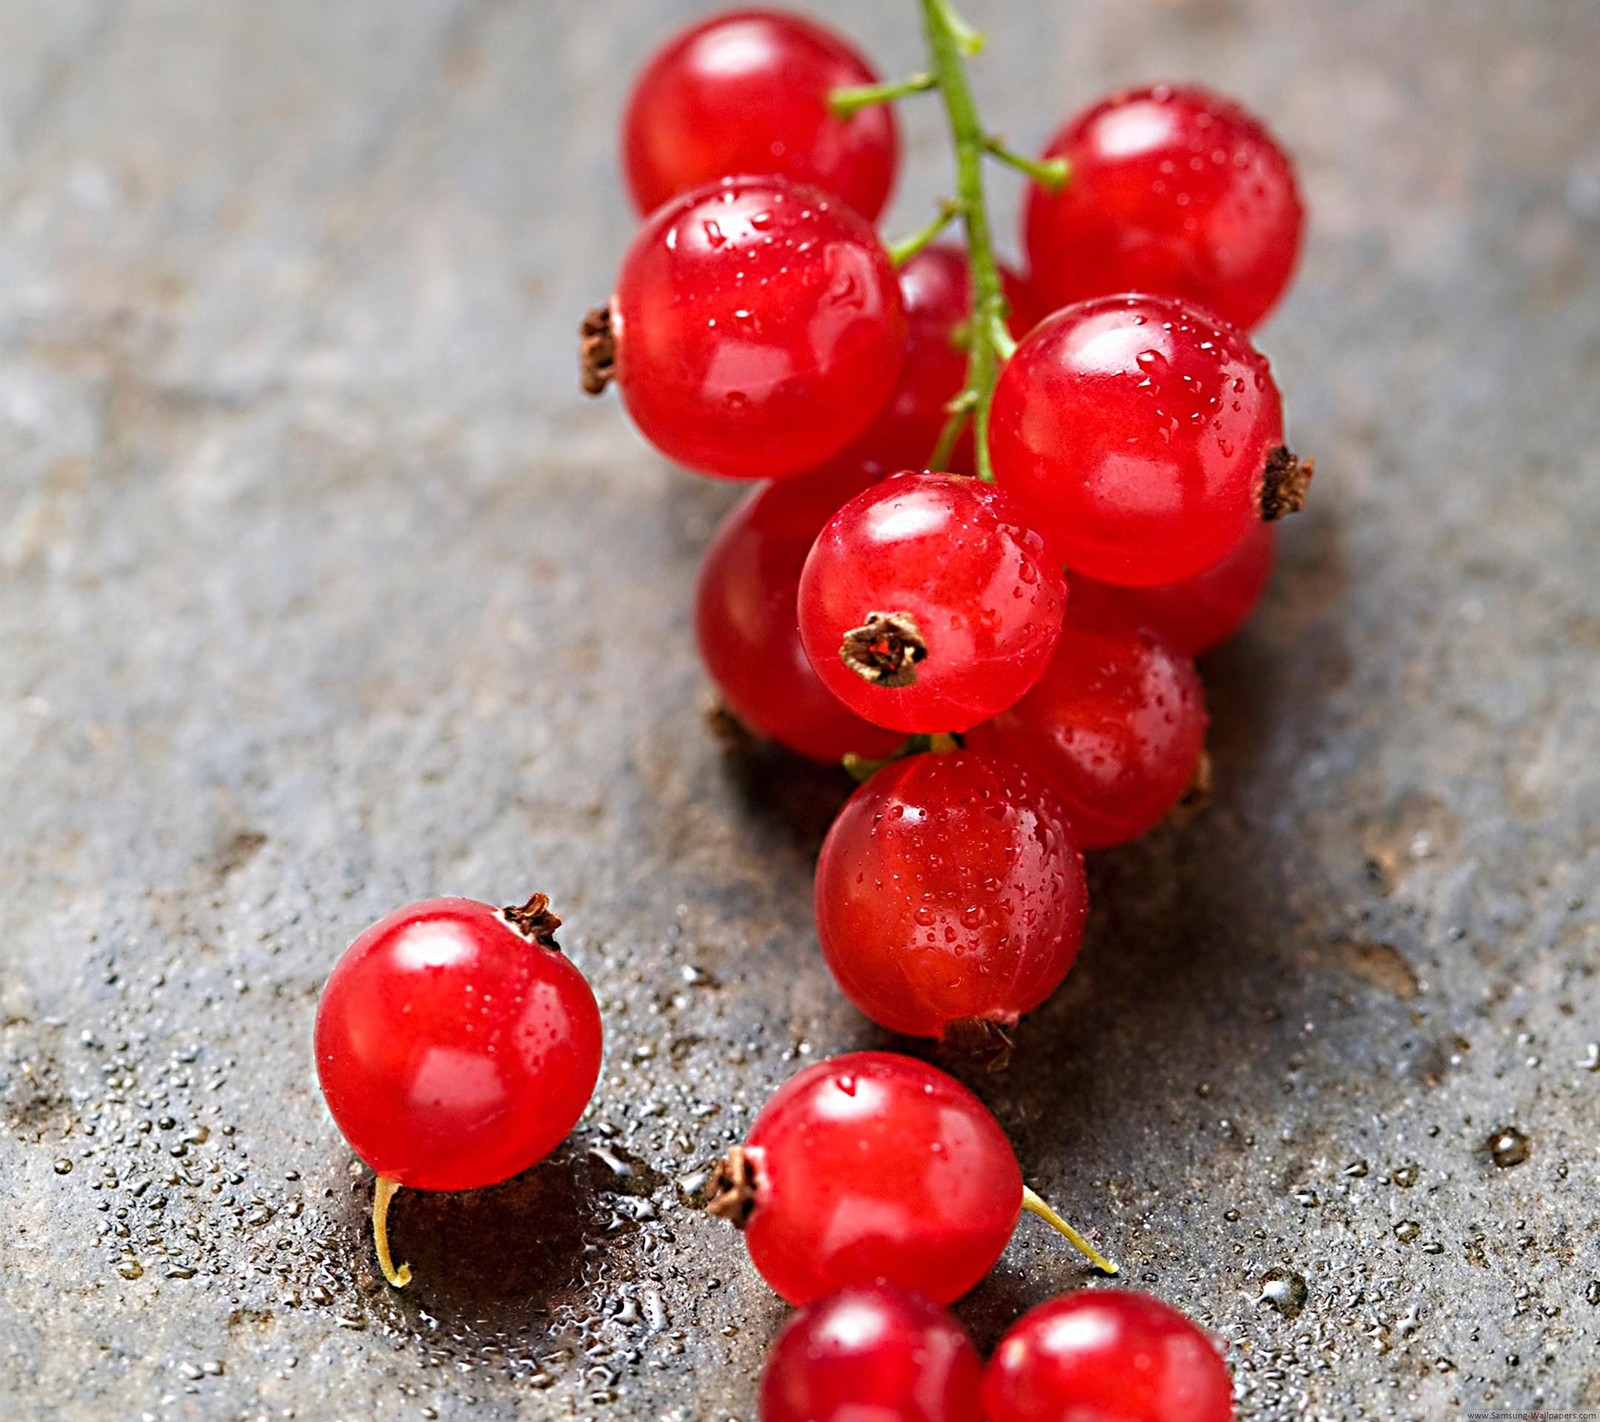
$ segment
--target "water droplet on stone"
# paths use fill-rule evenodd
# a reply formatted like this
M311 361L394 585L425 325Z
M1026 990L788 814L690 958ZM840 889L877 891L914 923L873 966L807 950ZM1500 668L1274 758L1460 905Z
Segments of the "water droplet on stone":
M1495 1167L1506 1169L1522 1164L1529 1158L1531 1151L1531 1141L1524 1133L1513 1127L1507 1127L1492 1133L1487 1142L1487 1148Z
M1302 1311L1308 1299L1309 1293L1307 1282L1299 1273L1284 1268L1274 1268L1260 1277L1261 1292L1256 1301L1258 1305L1263 1303L1269 1305L1286 1318L1294 1318Z

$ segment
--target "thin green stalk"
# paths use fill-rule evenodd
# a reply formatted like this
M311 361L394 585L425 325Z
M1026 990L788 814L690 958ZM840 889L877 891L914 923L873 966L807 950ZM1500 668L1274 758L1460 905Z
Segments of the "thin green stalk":
M933 89L939 83L932 73L917 73L904 80L872 85L838 88L829 95L829 107L836 117L847 118L864 108L879 104L892 102L904 97Z
M1008 147L996 136L990 135L985 138L985 150L994 157L1028 176L1052 192L1059 192L1065 184L1070 174L1070 168L1066 158L1059 157L1043 160L1030 158Z
M934 456L935 468L947 462L969 410L973 422L977 475L986 481L994 482L988 447L989 414L1001 359L995 336L1005 330L1006 306L989 227L983 178L983 159L989 147L966 74L965 59L981 49L982 39L955 10L950 0L921 0L930 56L930 66L945 107L955 153L956 203L965 227L972 287L972 331L966 384L950 407L952 414Z
M959 214L959 209L953 203L946 201L940 204L937 214L925 227L912 234L889 245L888 251L892 265L899 267L930 245Z

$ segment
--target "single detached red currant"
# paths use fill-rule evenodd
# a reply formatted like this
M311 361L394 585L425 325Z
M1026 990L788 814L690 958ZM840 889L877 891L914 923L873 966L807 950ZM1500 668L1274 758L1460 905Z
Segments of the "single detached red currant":
M921 1295L885 1285L845 1289L808 1306L792 1320L775 1343L760 1384L760 1422L981 1422L979 1395L982 1366L976 1349L963 1327L948 1312Z
M1280 397L1266 361L1237 330L1172 298L1136 295L1100 298L1063 309L1044 320L1023 340L996 384L989 442L996 479L1015 498L1025 517L1058 547L1068 566L1103 582L1136 585L1168 583L1192 577L1233 551L1254 521L1274 519L1301 506L1310 472L1284 448Z
M695 628L702 659L730 713L748 729L814 760L836 763L849 751L871 758L889 755L899 736L854 715L823 685L800 644L796 605L801 569L819 530L840 505L872 481L877 471L852 463L759 486L727 514L703 557L695 597Z
M897 154L896 123L892 104L873 104L842 118L830 111L829 96L838 89L876 84L879 77L844 39L811 20L777 10L761 9L722 14L692 27L661 47L641 73L630 96L623 123L623 156L628 183L638 212L646 215L673 196L725 175L776 173L834 194L871 222L879 216L894 180Z
M1059 628L1066 594L1064 580L1040 536L1024 524L1018 507L1002 491L961 475L905 473L865 490L842 508L824 528L806 562L800 584L799 621L805 651L828 689L855 712L878 725L909 732L959 732L1014 703L1043 672Z
M1179 1312L1148 1295L1097 1288L1057 1298L1030 1310L1003 1336L985 1370L981 1394L988 1422L1061 1422L1068 1418L1097 1422L1230 1422L1235 1416L1229 1370L1208 1336Z
M668 457L703 473L733 478L780 477L816 467L842 451L867 427L894 388L905 349L904 318L896 275L872 227L839 200L777 177L729 178L688 192L659 209L642 228L625 256L611 304L584 322L584 388L596 394L613 378L640 433Z
M1276 539L1274 524L1255 523L1238 546L1218 563L1181 582L1143 587L1104 587L1123 607L1162 637L1174 650L1195 658L1223 643L1244 624L1262 597L1271 575ZM1073 578L1074 594L1088 586L1088 579Z
M953 244L937 243L910 257L900 269L900 286L907 324L907 353L897 387L853 452L891 470L926 468L948 418L947 406L965 384L969 338L967 327L971 307L970 268L965 249ZM1020 338L1038 319L1032 296L1020 278L1002 266L1001 277L1010 312L1008 324L1014 337ZM973 447L970 426L963 432L947 468L955 472L973 472Z
M912 756L885 766L858 789L835 820L822 847L815 880L815 914L822 951L843 992L868 1016L889 1030L981 1047L987 1041L1003 1050L1010 1027L1053 992L1074 962L1082 937L1087 900L1082 861L1064 809L1043 779L1012 761L970 751Z
M949 1303L972 1288L999 1257L1025 1206L1048 1219L1105 1272L1116 1272L1024 1185L1015 1157L997 1122L975 1095L944 1073L910 1057L861 1051L818 1063L785 1082L758 1114L744 1146L732 1149L720 1165L710 1210L742 1226L753 1264L770 1285L791 1304L804 1305L844 1287L887 1283L923 1293L938 1303Z
M1203 752L1207 717L1202 684L1191 660L1176 652L1104 594L1087 587L1074 592L1054 655L1040 683L1014 707L969 734L968 748L1011 756L1034 768L1059 796L1079 843L1090 849L1125 843L1157 824L1195 783Z
M316 1065L321 1089L336 1123L355 1153L380 1176L373 1217L381 1262L391 1283L402 1286L410 1270L394 1268L388 1254L385 1219L389 1199L398 1185L431 1190L465 1190L497 1184L541 1160L571 1131L591 1097L601 1062L601 1023L594 996L582 975L559 951L552 936L559 923L542 894L522 906L498 911L486 904L454 897L423 901L385 917L361 934L338 961L319 1000L314 1033Z
M1273 307L1287 285L1298 255L1304 215L1291 162L1264 126L1238 105L1199 89L1160 86L1114 94L1067 123L1046 146L1045 158L1062 157L1069 163L1069 181L1056 193L1036 184L1029 189L1024 230L1034 286L1051 306L1116 292L1146 291L1183 297L1248 331Z

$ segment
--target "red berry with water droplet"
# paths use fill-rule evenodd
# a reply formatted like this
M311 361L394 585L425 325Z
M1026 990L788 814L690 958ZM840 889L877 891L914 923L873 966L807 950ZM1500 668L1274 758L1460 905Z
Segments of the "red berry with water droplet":
M1081 942L1088 899L1081 859L1065 811L1043 778L1002 757L962 751L912 756L880 769L856 791L832 825L821 851L815 879L815 919L824 957L845 995L877 1024L908 1035L980 1043L988 1028L1006 1031L1053 992L1072 965Z
M933 733L963 730L1015 702L1042 673L1058 632L1066 595L1064 580L1040 536L1024 524L1018 506L1003 492L962 475L904 473L869 488L845 505L822 530L802 572L798 609L803 647L826 687L852 710L875 724L909 732Z
M623 157L628 184L637 210L647 215L672 196L729 174L775 174L831 192L871 222L881 213L894 179L897 159L896 121L892 104L869 105L844 118L831 113L828 100L834 90L878 83L872 68L842 37L804 17L773 10L747 10L716 16L681 33L658 50L636 80L623 120Z
M1291 162L1262 123L1235 103L1198 89L1161 86L1114 94L1067 123L1045 147L1045 158L1063 157L1070 166L1068 182L1054 194L1036 183L1029 190L1025 219L1026 245L1034 288L1051 307L1114 292L1145 291L1182 297L1247 330L1260 321L1287 287L1299 250L1304 215Z
M970 1338L955 1317L920 1294L887 1285L847 1288L807 1306L787 1325L772 1349L760 1385L760 1422L981 1422L980 1401L981 1360Z
M900 737L853 714L823 685L800 644L796 606L801 569L819 530L844 502L874 480L877 471L852 463L763 485L747 494L725 517L702 560L695 596L695 630L702 659L728 710L749 730L814 760L836 763L851 752L870 758L888 755Z
M1238 546L1217 563L1190 578L1173 583L1139 587L1093 584L1115 599L1129 614L1160 635L1175 651L1196 658L1225 642L1243 625L1258 604L1270 579L1275 554L1276 534L1273 524L1255 523ZM1091 587L1090 579L1073 578L1075 596Z
M778 1089L756 1117L745 1144L730 1151L718 1168L711 1211L743 1227L752 1262L773 1289L792 1304L804 1305L846 1286L887 1283L922 1293L946 1304L970 1290L999 1257L1025 1206L1036 1213L1049 1211L1023 1184L1015 1156L998 1124L977 1097L945 1073L907 1056L862 1051L834 1058L803 1070ZM1047 1212L1046 1217L1106 1271L1115 1272L1060 1220Z
M640 230L625 257L610 306L585 321L584 387L595 394L613 379L638 430L666 456L702 473L732 478L782 477L815 468L839 453L866 429L893 390L905 349L904 315L894 270L874 230L841 200L776 177L731 178L693 190L659 209Z
M1138 585L1169 583L1192 577L1231 553L1255 522L1298 509L1311 473L1283 447L1282 405L1267 362L1238 330L1170 297L1126 295L1089 300L1047 316L1021 343L996 384L989 441L996 478L1036 528L1058 548L1068 567L1108 583Z
M1202 683L1192 663L1131 617L1106 594L1087 586L1075 589L1052 661L1037 686L1018 704L968 735L969 748L1013 757L1034 768L1059 797L1078 840L1086 848L1103 848L1131 840L1157 824L1194 784L1203 753L1207 720Z
M552 935L560 923L542 894L504 911L460 897L425 900L391 914L363 932L336 963L318 1002L313 1040L319 1084L334 1120L356 1154L381 1177L374 1215L381 1261L391 1282L402 1285L410 1275L389 1265L383 1218L395 1186L454 1191L491 1186L521 1172L547 1155L571 1131L591 1097L601 1062L601 1022L594 995L580 972L557 948Z
M1231 1422L1235 1415L1229 1370L1209 1337L1181 1313L1150 1296L1132 1292L1096 1289L1056 1298L1029 1311L1001 1338L984 1372L982 1398L988 1422L1061 1422L1068 1418L1097 1422Z
M967 326L971 306L970 269L965 249L953 244L937 243L912 256L900 267L899 280L907 324L906 358L895 391L852 452L891 470L927 468L948 418L947 405L964 387L970 338ZM1019 277L1002 266L1001 277L1010 312L1008 324L1014 337L1020 337L1036 322L1037 314L1029 291ZM973 447L970 422L945 467L952 472L972 473Z

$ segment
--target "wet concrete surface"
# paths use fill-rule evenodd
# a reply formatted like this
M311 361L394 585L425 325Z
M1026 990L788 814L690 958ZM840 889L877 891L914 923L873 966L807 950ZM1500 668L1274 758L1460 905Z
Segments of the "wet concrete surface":
M731 761L705 731L687 607L697 555L732 491L664 468L605 404L575 394L571 328L605 286L631 226L615 175L614 124L630 70L689 4L14 0L0 7L0 1280L0 1410L8 1418L754 1418L753 1378L783 1314L728 1231L681 1202L774 1086L805 1061L884 1042L832 989L809 927L809 864L844 782L764 754ZM973 4L993 43L976 76L993 122L1023 145L1100 89L1131 78L1199 75L1266 112L1299 154L1315 219L1298 288L1262 336L1288 393L1294 442L1320 462L1312 507L1287 527L1278 579L1250 632L1207 664L1220 792L1205 819L1094 860L1091 938L1067 986L1026 1023L1010 1075L980 1082L1036 1186L1121 1259L1128 1279L1189 1310L1227 1339L1245 1418L1451 1418L1475 1408L1600 1410L1600 778L1594 767L1600 684L1600 85L1600 9L1564 4L1088 0L1074 5ZM343 1148L313 1089L308 1039L318 986L345 942L392 906L436 891L507 900L551 892L606 1012L609 1057L592 1110L557 1157L496 1191L399 1198L392 1229L418 1283L397 1295L376 1280L365 1234L371 1181ZM984 1346L1026 1305L1086 1281L1074 1257L1028 1225L961 1313ZM827 4L892 73L917 62L913 6ZM894 230L909 229L945 180L936 112L916 109Z

